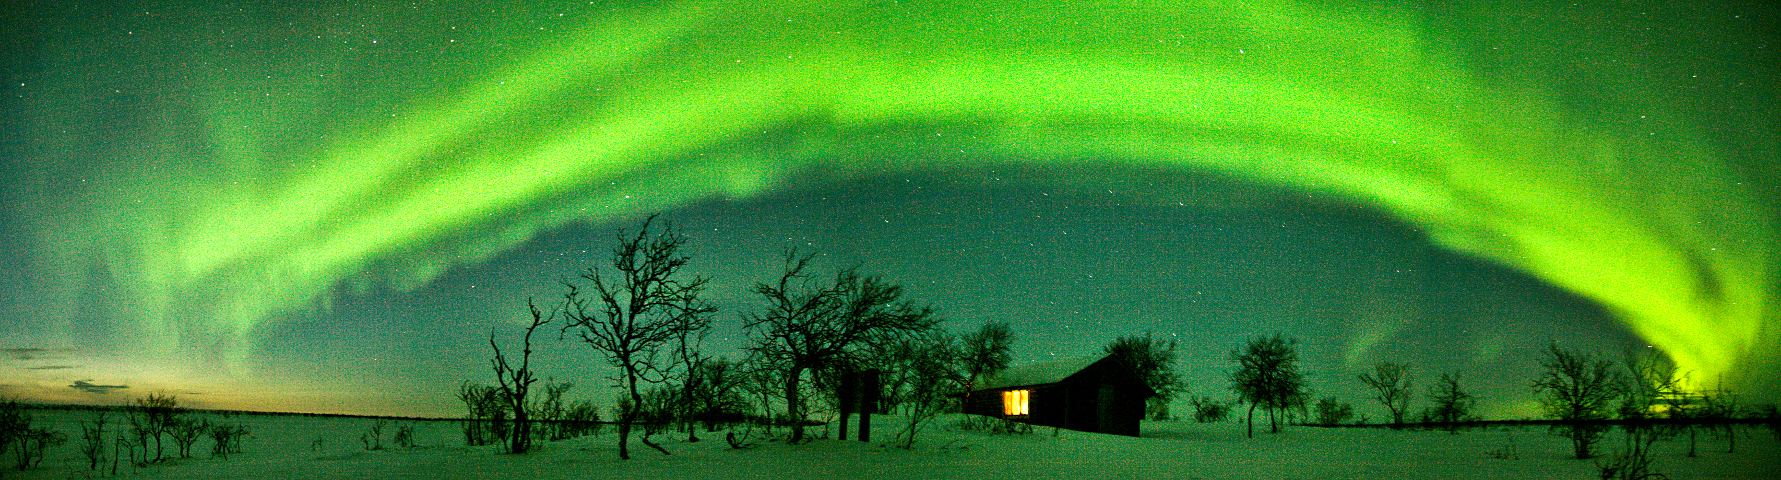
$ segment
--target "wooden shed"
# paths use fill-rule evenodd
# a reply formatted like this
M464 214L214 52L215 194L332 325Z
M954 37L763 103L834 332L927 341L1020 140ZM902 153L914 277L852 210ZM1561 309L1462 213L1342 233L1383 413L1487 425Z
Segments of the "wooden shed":
M1116 359L1108 356L1080 358L1014 367L986 379L965 398L964 413L991 416L1036 425L1057 427L1081 431L1137 436L1147 400L1156 394L1136 374Z

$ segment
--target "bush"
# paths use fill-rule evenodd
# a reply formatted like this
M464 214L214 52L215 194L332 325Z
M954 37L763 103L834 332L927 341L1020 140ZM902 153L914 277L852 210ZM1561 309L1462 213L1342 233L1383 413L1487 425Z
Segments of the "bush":
M1756 413L1763 421L1764 425L1768 428L1778 441L1781 441L1781 410L1774 404L1768 404L1758 409Z
M1030 434L1034 432L1033 425L996 417L977 415L965 415L952 426L961 430L978 431L1000 434Z
M1333 396L1327 396L1320 399L1315 406L1315 412L1318 423L1322 425L1336 425L1344 423L1354 417L1353 405L1340 402Z
M241 438L250 434L249 430L240 425L224 423L219 423L212 426L209 433L213 440L212 454L216 457L226 457L230 454L241 452ZM319 450L320 441L318 437L315 447Z
M416 445L413 436L413 430L412 426L402 425L397 427L397 430L393 436L393 440L396 445L403 448L412 448Z
M1626 430L1626 442L1622 450L1612 455L1607 463L1597 463L1599 478L1621 480L1639 480L1668 479L1667 475L1656 472L1652 469L1651 447L1658 435L1654 429L1646 428L1631 428Z
M571 438L586 435L599 435L602 426L598 408L590 402L584 401L578 401L571 404L563 414L563 422L559 427L561 434L564 438Z
M1210 423L1221 422L1228 418L1230 411L1230 406L1225 403L1216 401L1208 396L1189 397L1189 403L1193 410L1193 419L1199 423Z
M383 449L382 442L383 429L389 424L385 421L379 419L360 439L366 450L379 450Z

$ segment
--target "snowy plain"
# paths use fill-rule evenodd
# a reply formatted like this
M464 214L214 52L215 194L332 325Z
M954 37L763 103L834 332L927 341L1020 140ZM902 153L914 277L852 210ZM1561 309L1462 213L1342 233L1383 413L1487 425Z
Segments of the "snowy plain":
M1279 434L1259 433L1247 440L1240 423L1146 422L1141 438L1038 428L1032 434L998 434L957 429L958 416L936 419L909 451L887 444L903 418L891 414L874 417L874 443L821 439L795 446L766 440L744 450L731 449L720 433L700 433L703 442L685 443L684 435L660 434L652 437L674 454L665 456L633 442L631 461L617 460L614 433L543 443L531 454L506 456L493 447L465 447L456 421L387 420L382 450L367 450L360 439L378 419L247 415L228 418L253 430L240 454L211 459L208 439L200 441L192 457L138 467L122 462L113 478L109 464L90 472L79 450L79 422L91 419L92 412L32 410L37 425L60 429L70 440L51 451L41 468L0 472L0 478L35 479L129 478L134 479L571 479L594 478L725 479L1142 479L1366 479L1381 478L1598 479L1596 461L1568 459L1569 444L1538 426L1492 427L1459 432L1290 426ZM1736 453L1726 453L1727 440L1701 433L1696 457L1686 457L1687 437L1657 442L1654 468L1672 479L1781 479L1781 442L1766 428L1740 427ZM411 448L394 447L391 436L397 426L412 427L417 445ZM1617 450L1622 438L1617 430L1604 441L1604 451ZM830 430L819 426L811 430L820 437ZM122 419L113 412L110 429Z

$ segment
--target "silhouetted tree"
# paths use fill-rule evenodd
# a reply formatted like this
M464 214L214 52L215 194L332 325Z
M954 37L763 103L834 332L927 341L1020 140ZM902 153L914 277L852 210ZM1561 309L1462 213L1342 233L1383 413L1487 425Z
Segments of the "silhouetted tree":
M457 398L467 407L467 416L464 425L465 442L467 446L481 446L497 440L506 430L505 425L496 422L504 422L505 414L500 413L502 409L497 386L478 385L466 380L460 383L460 388Z
M151 393L145 397L136 399L134 408L128 411L131 423L139 438L143 439L142 445L144 461L160 461L165 458L162 439L171 429L179 419L179 414L183 412L174 395ZM152 460L147 459L146 438L153 438L155 443L155 454Z
M772 360L758 352L753 352L739 365L741 378L737 385L741 393L748 396L749 402L755 402L753 411L754 415L770 436L774 422L774 412L773 399L784 394L785 381L783 377L786 367L773 364Z
M598 407L586 400L579 400L569 404L564 413L562 426L563 430L561 435L565 438L570 438L592 434L598 434L602 426Z
M1014 337L1008 324L1004 322L986 322L975 331L961 336L959 358L964 376L962 389L965 394L964 399L968 404L970 393L982 379L1006 369L1011 361L1011 345Z
M241 452L241 439L252 432L242 425L225 422L220 422L213 425L208 432L213 441L212 450L213 457L225 457L230 454Z
M1719 387L1711 390L1701 392L1698 397L1700 404L1695 417L1708 426L1708 430L1716 436L1720 436L1720 429L1723 428L1723 435L1728 441L1727 453L1736 453L1737 435L1735 429L1738 423L1734 421L1740 414L1740 407L1737 396L1734 392L1723 387L1725 381L1720 378Z
M190 419L180 418L173 421L169 426L169 435L175 442L177 449L180 458L190 458L191 452L191 447L196 441L210 430L211 424L205 419Z
M1358 376L1359 380L1374 390L1374 399L1378 400L1388 411L1393 428L1401 428L1408 411L1408 406L1411 394L1411 382L1408 377L1409 366L1403 363L1383 362L1375 365L1372 373L1363 373Z
M908 373L908 389L904 399L908 423L895 434L899 447L906 449L911 448L923 426L944 410L952 402L946 395L963 382L963 376L956 368L960 352L950 336L936 329L902 336L892 341L902 346L896 350L902 366Z
M547 314L541 311L532 300L528 298L528 309L532 318L522 338L522 353L517 366L510 364L495 339L495 332L491 330L489 344L494 352L491 365L497 378L499 397L507 411L511 413L513 424L506 442L508 453L521 454L529 450L532 437L528 398L532 384L538 380L528 366L532 350L532 336L537 328L555 319L557 313L553 310Z
M1164 419L1167 415L1167 406L1181 383L1175 370L1176 342L1156 337L1149 331L1142 336L1130 336L1120 337L1104 347L1103 351L1113 357L1140 378L1157 394L1146 400L1146 416L1153 419Z
M745 315L745 328L756 343L750 348L773 365L784 368L786 413L793 426L791 443L803 441L804 402L800 392L800 384L806 372L835 369L862 342L875 336L927 330L936 323L929 308L917 307L901 299L903 287L886 282L875 276L861 276L855 268L840 269L831 283L818 283L806 273L812 256L799 256L788 251L781 276L773 283L757 283L753 290L767 301L766 309Z
M81 422L82 436L81 452L89 461L89 470L97 470L104 457L106 434L105 426L107 422L107 413L102 410L95 410L92 422ZM5 442L0 439L0 453L5 450ZM4 419L0 419L0 424L6 423Z
M1668 477L1653 471L1652 445L1661 437L1672 436L1676 431L1674 423L1668 428L1660 428L1653 422L1656 406L1666 398L1680 393L1676 388L1678 379L1673 376L1674 368L1648 351L1644 352L1628 352L1623 362L1625 387L1618 413L1622 421L1621 428L1626 433L1622 448L1612 453L1606 463L1598 463L1600 477L1605 479L1640 480Z
M531 416L535 421L533 432L534 438L553 441L567 439L563 422L567 408L565 404L565 394L575 385L571 382L558 382L553 379L546 379L544 386L545 397L533 406Z
M1250 341L1245 348L1233 351L1229 357L1240 366L1231 375L1232 388L1238 395L1240 401L1249 403L1247 436L1253 438L1253 413L1257 406L1263 407L1269 415L1271 428L1269 433L1279 433L1278 417L1288 408L1303 404L1306 393L1303 375L1298 370L1297 364L1298 354L1295 347L1297 341L1276 333L1273 337L1262 337Z
M1563 422L1553 428L1562 436L1571 440L1576 459L1592 458L1591 447L1600 440L1609 427L1600 422L1609 418L1614 409L1614 404L1624 391L1624 385L1612 362L1587 353L1561 349L1554 343L1548 347L1545 358L1541 362L1544 370L1532 386L1547 416Z
M705 423L706 431L717 431L719 425L743 419L747 403L742 397L740 385L745 378L742 365L721 357L706 360L700 363L692 374L687 376L687 397L690 419Z
M1459 373L1442 373L1435 384L1429 386L1426 393L1432 406L1428 412L1429 420L1446 424L1446 429L1451 433L1457 433L1457 422L1471 421L1477 418L1474 413L1477 397L1463 389L1459 382Z
M9 398L0 402L0 454L4 454L16 443L24 441L28 437L31 426L32 418L15 399Z
M680 389L676 394L674 403L676 416L687 436L687 442L691 443L700 441L696 434L695 422L701 406L705 403L696 397L700 389L706 386L706 379L699 377L708 372L702 367L710 360L702 351L702 343L709 331L708 327L695 330L684 330L677 332L672 358L683 374L681 376Z
M688 334L710 328L710 317L717 309L699 298L708 280L702 277L683 278L681 271L691 258L680 251L687 239L668 226L659 233L651 233L654 216L648 219L634 236L619 235L617 244L611 251L610 265L614 273L608 274L598 267L591 267L580 277L593 285L587 294L574 283L564 282L569 290L565 297L565 331L573 330L619 372L615 378L626 394L619 415L619 458L629 460L628 440L634 423L638 421L645 385L669 383L674 363L660 359L660 350ZM647 431L639 441L665 455L670 452L650 441Z

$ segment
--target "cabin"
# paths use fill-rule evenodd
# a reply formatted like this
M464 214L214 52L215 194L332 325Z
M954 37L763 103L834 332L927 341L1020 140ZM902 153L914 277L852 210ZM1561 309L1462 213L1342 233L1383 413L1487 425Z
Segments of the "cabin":
M1157 393L1121 362L1110 356L1073 359L1013 367L985 379L964 397L963 413L990 416L1040 426L1050 426L1081 431L1137 436L1147 400Z

